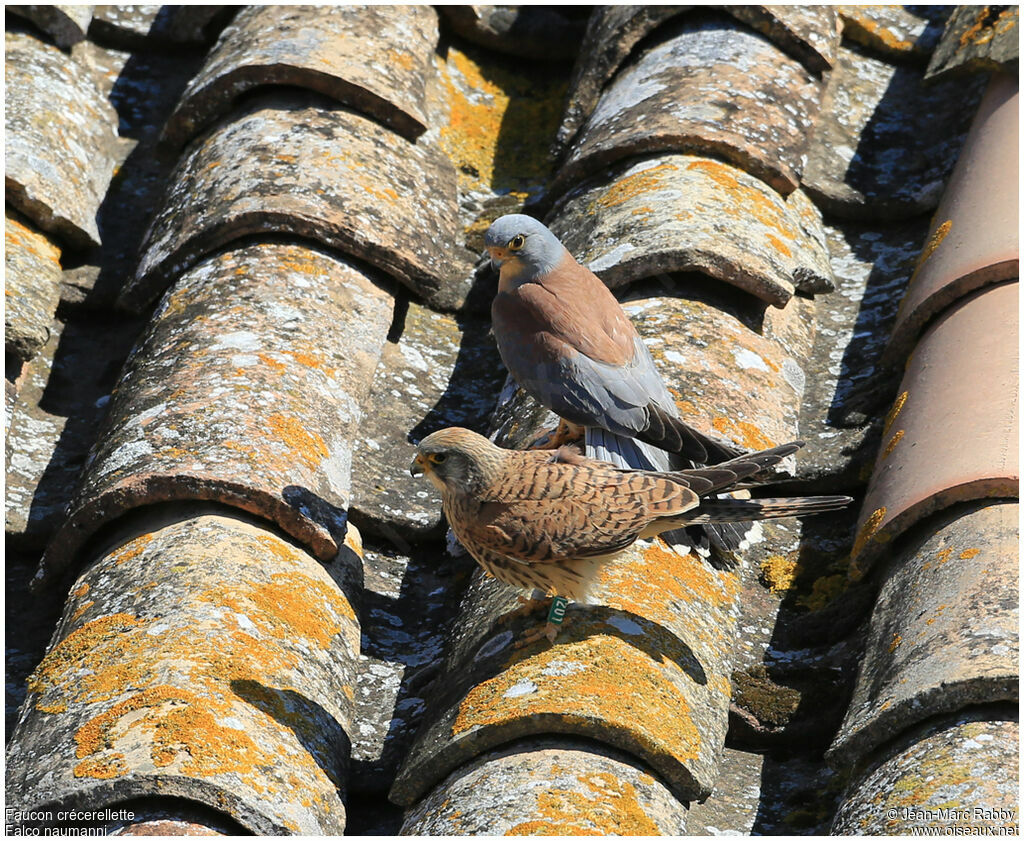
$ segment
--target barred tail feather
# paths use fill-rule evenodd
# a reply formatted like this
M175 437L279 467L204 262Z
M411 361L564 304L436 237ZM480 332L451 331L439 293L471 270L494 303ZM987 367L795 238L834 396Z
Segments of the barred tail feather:
M734 499L728 498L703 499L699 508L686 520L690 524L733 523L743 521L769 519L816 514L841 509L853 501L849 496L831 495L827 496L796 498Z

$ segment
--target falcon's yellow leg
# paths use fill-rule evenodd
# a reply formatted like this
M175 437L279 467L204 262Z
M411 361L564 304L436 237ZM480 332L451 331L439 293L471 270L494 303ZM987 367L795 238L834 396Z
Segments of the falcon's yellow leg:
M528 449L557 449L564 445L578 443L584 438L585 428L581 425L576 424L561 418L557 429L546 432L529 444Z

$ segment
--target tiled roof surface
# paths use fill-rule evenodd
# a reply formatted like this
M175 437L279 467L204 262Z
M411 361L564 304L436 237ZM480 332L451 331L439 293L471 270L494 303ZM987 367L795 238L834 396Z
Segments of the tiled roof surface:
M887 6L433 7L7 6L6 221L7 800L27 826L64 807L121 810L98 825L131 833L474 834L840 834L901 832L942 821L938 809L969 810L963 825L1015 825L1018 735L1017 8ZM597 606L572 605L556 643L523 641L542 617L447 541L436 490L407 475L413 443L442 426L463 425L523 447L556 420L505 376L488 324L496 279L479 256L483 231L497 215L525 211L538 216L616 292L690 424L754 450L802 437L808 443L780 476L786 492L845 492L858 498L851 511L761 524L734 572L644 541L600 573Z

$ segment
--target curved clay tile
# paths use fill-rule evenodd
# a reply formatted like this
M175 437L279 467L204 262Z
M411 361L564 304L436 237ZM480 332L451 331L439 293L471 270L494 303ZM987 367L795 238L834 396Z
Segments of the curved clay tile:
M954 7L950 6L909 6L873 4L841 5L836 9L842 22L842 34L844 39L858 43L874 54L892 60L912 60L916 62L925 62L939 42L947 19Z
M862 509L853 555L858 576L886 551L889 543L925 517L955 503L994 497L1017 497L1019 475L1018 454L1018 282L991 286L959 301L944 312L923 335L909 360L898 396L886 420L880 452Z
M804 148L821 99L824 83L764 38L727 18L711 20L682 18L681 24L666 33L667 38L644 52L610 82L578 134L552 187L555 193L620 159L651 152L678 151L722 157L761 179L786 196L798 186Z
M77 248L100 244L96 214L108 188L118 155L116 143L117 114L98 88L89 71L66 54L27 35L7 31L5 43L5 180L6 200L39 227Z
M503 53L535 60L569 61L574 58L585 26L584 22L565 14L571 7L549 7L537 5L507 6L479 5L444 5L438 7L452 29L459 35L474 43Z
M214 39L223 21L233 13L236 7L212 4L156 5L95 5L90 31L91 37L101 43L125 50L144 50L156 44L186 44L207 45Z
M8 210L5 215L5 351L23 361L31 359L46 342L50 334L50 327L59 301L62 272L60 261L60 249L23 217Z
M93 15L94 5L21 5L11 4L5 6L5 12L25 18L51 37L57 46L66 49L85 39Z
M568 146L594 109L603 90L639 43L663 24L682 13L693 11L695 6L596 6L591 15L570 84L565 114L555 141L561 150ZM810 72L818 73L831 69L839 41L836 15L831 8L806 6L800 7L741 5L712 7L726 11L768 37L781 49L803 63Z
M225 113L249 90L262 86L285 85L311 89L352 107L413 141L426 130L425 89L433 70L431 62L438 37L437 14L428 6L381 6L335 5L327 6L252 6L243 8L224 31L200 72L192 79L164 130L164 139L180 147Z
M981 704L1018 699L1018 503L961 505L944 512L938 522L931 521L923 534L919 529L906 539L911 545L895 553L874 608L858 678L846 716L829 752L848 766L903 731L934 716Z
M549 225L575 256L614 288L642 278L670 272L699 271L732 284L777 307L784 306L797 287L806 292L825 292L834 287L820 214L798 190L785 199L761 181L734 166L713 159L683 155L663 155L618 168L607 180L588 182L569 193L549 214Z
M392 297L349 264L302 246L254 245L207 260L185 274L163 301L146 335L132 354L112 398L108 418L70 508L69 517L50 544L36 579L48 580L60 575L75 561L77 550L98 528L132 509L165 501L203 499L238 507L272 521L326 562L338 551L349 494L352 443L391 319Z
M410 143L375 123L340 106L303 105L302 97L278 95L259 100L234 121L217 127L187 151L172 179L170 190L147 235L136 277L126 285L119 302L129 309L143 309L179 274L214 249L252 234L278 233L308 238L364 260L400 280L436 307L455 309L467 293L472 263L452 246L459 231L455 172L450 162L434 145Z
M29 693L6 758L10 802L25 812L57 814L60 810L114 808L133 798L177 797L227 814L252 834L342 834L345 822L344 801L360 630L353 602L361 558L347 547L328 569L274 532L233 517L182 507L134 524L140 529L119 537L77 581L66 604L59 633L29 681Z
M485 751L525 737L554 734L592 739L632 755L654 770L679 799L704 798L711 792L728 723L730 655L735 628L737 587L731 575L718 573L697 557L679 557L657 542L631 550L621 561L604 566L595 592L599 606L570 606L554 647L544 639L521 647L523 633L543 625L546 608L525 615L512 588L477 573L463 601L431 705L389 795L394 803L409 806L421 798L449 773Z
M983 90L980 79L957 79L933 85L924 83L919 68L893 65L847 48L840 48L837 67L832 73L806 153L807 161L801 184L825 214L874 221L905 218L932 210L938 202Z
M410 302L402 318L401 336L385 345L366 404L373 407L361 425L353 456L351 517L357 518L365 533L391 537L392 530L407 540L422 540L437 535L441 524L440 495L433 485L412 477L408 471L415 443L437 429L452 426L467 427L483 433L506 375L490 332L490 321L456 318Z
M941 39L934 52L926 74L929 79L964 71L981 73L1002 70L1015 76L1019 76L1019 6L960 5L953 10Z
M872 758L871 763L851 780L830 831L835 835L878 836L944 834L954 827L967 834L1015 835L1018 824L1019 783L1018 778L1020 736L1016 705L1011 709L984 707L935 722L910 734L880 756Z
M659 780L634 765L625 757L597 744L563 739L532 739L518 742L515 747L488 752L453 773L406 813L400 834L420 836L519 835L580 835L685 836L688 810Z
M895 368L907 357L924 326L954 301L984 286L1016 278L1019 274L1019 223L1017 182L1019 168L1018 81L1002 72L992 78L931 225L927 242L907 287L884 359Z

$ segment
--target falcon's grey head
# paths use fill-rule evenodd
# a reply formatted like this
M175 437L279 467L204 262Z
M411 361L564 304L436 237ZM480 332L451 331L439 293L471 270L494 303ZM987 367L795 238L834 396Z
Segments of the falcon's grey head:
M491 224L485 235L485 245L491 257L492 266L501 272L503 278L528 280L550 273L560 262L567 250L547 227L533 217L521 214L511 214L500 217Z
M460 427L450 427L430 434L417 445L417 453L410 467L410 472L413 476L426 475L440 490L471 495L477 494L487 487L501 471L503 451L479 434Z

